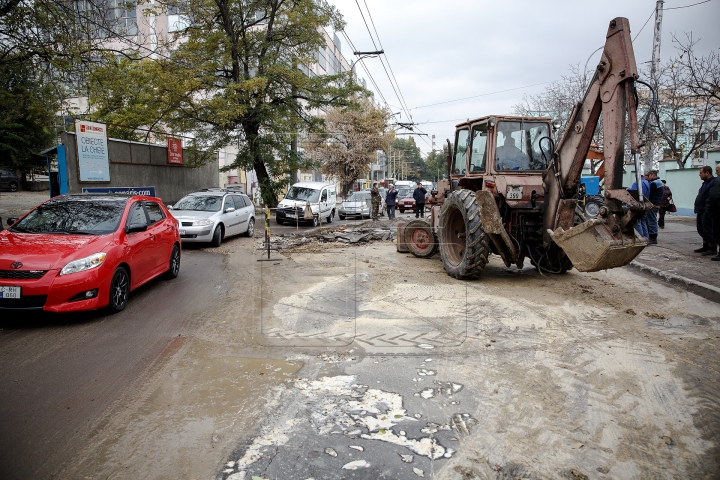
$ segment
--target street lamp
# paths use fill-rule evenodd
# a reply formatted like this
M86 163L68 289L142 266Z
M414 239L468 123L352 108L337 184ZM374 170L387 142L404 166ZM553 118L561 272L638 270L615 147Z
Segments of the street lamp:
M384 54L384 50L380 50L378 51L357 52L353 52L354 55L358 56L358 58L351 67L351 71L355 74L355 67L362 59L367 58L371 58L376 57L382 54Z

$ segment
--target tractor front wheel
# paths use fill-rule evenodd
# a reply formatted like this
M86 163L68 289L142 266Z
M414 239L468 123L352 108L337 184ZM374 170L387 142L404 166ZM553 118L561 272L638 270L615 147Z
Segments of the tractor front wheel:
M426 221L417 219L410 222L406 225L404 232L404 241L409 251L417 257L424 258L428 258L434 255L438 249L438 243L432 228Z

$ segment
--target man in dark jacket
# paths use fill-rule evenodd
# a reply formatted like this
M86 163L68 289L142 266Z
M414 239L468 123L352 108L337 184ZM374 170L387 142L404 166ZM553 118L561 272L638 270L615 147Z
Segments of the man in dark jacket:
M713 230L713 234L716 241L720 238L720 180L717 179L720 177L720 165L716 165L716 176L712 186L708 191L707 210L712 222ZM711 260L716 261L720 261L720 251L718 254L712 257Z
M395 210L397 202L396 199L398 194L398 190L396 190L393 184L389 184L388 188L389 188L386 194L386 203L388 211L388 219L395 219Z
M714 255L717 251L717 243L712 231L712 222L711 217L707 209L707 204L709 192L716 179L713 175L712 168L706 165L701 168L699 175L703 182L700 188L694 204L694 211L696 215L696 222L697 230L703 241L703 246L700 248L693 251L705 255Z
M413 197L415 201L415 218L424 218L425 202L425 197L427 193L426 189L424 189L422 183L418 181L416 188L413 193Z
M647 174L646 178L649 183L649 188L648 199L655 207L650 210L646 213L646 220L649 237L648 238L648 244L651 245L657 244L658 231L658 218L657 218L664 191L664 187L662 182L658 177L658 170L650 170Z

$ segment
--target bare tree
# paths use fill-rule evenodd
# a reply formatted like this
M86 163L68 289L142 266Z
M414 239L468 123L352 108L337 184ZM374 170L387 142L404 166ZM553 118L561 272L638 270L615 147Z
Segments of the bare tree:
M375 151L388 148L391 136L387 126L389 117L388 112L380 110L372 106L368 100L362 100L359 108L335 108L328 111L325 120L326 132L311 134L304 142L305 155L320 164L322 173L333 177L340 183L343 196L347 194L355 180L365 176L369 169L369 164L375 160Z
M561 122L561 126L557 138L561 137L567 125L571 113L576 104L582 102L589 86L593 80L594 72L581 71L579 65L570 65L570 74L562 76L560 80L551 83L540 95L524 95L522 102L513 106L513 112L518 115L527 116L548 116Z
M691 33L685 33L686 39L682 41L673 36L673 41L680 53L675 63L684 69L684 82L692 93L699 97L705 97L709 101L720 102L720 55L714 49L706 56L699 58L695 56L694 49L699 40L694 40Z
M717 144L717 131L720 126L720 100L717 95L717 87L712 87L711 82L714 75L711 71L714 63L717 72L718 68L717 54L713 53L708 57L695 58L692 51L694 43L690 42L677 58L672 58L658 67L656 73L657 102L652 109L650 120L650 130L646 141L660 147L663 158L674 158L680 168L685 168L689 159L698 156L701 151ZM641 95L641 107L649 108L650 95ZM709 70L700 72L700 68Z

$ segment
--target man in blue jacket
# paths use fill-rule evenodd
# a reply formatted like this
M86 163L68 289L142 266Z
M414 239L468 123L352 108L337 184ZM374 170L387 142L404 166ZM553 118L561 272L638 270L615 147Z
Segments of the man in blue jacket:
M694 211L696 215L696 224L697 230L703 241L703 246L700 248L693 251L705 255L713 255L717 253L718 246L712 230L712 220L711 215L707 207L708 196L711 188L716 180L711 167L706 165L701 168L699 175L703 182L700 188L694 204Z
M415 212L415 218L424 218L425 202L425 197L427 193L421 182L417 182L417 187L413 193L413 197L416 203L415 204L416 209Z
M648 232L648 245L652 245L657 244L658 231L658 220L657 216L659 211L659 207L662 202L664 191L664 186L662 182L658 177L658 170L650 170L646 177L649 184L648 200L655 206L645 214Z
M646 219L647 213L639 219L637 224L635 228L638 233L643 237L648 238L648 228ZM649 191L650 186L648 181L642 175L641 177L642 193L643 197L647 199ZM630 191L638 191L637 182L634 182L631 187L626 190Z
M388 219L394 219L395 217L396 200L398 193L393 184L389 184L387 193L386 194L386 203L388 211Z

